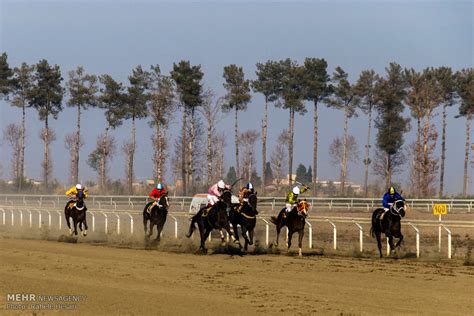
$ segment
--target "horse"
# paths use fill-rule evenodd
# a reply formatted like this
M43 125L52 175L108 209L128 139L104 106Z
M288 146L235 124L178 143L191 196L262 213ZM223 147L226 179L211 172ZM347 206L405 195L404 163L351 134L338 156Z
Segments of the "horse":
M79 191L76 196L76 201L71 201L67 203L64 210L65 214L66 222L69 229L70 236L72 236L73 232L71 228L70 221L71 217L73 220L74 230L74 234L78 236L77 228L78 224L81 231L82 236L87 236L87 231L88 227L86 219L86 214L87 208L84 202L84 193L81 191ZM82 226L85 226L83 231Z
M276 241L275 245L278 246L279 235L282 227L286 226L288 229L288 253L291 246L292 235L297 231L299 236L298 235L299 256L302 256L302 241L304 234L305 223L308 212L310 205L305 199L298 201L297 206L292 209L287 215L284 219L284 212L286 212L285 208L282 209L277 217L273 216L270 219L272 223L276 225L277 235Z
M397 200L384 215L382 219L380 219L381 215L385 212L383 208L379 208L374 211L372 215L372 225L370 230L372 237L376 237L380 256L381 259L383 257L382 252L381 236L382 232L388 237L391 252L395 252L395 248L399 247L404 237L401 231L401 220L405 215L405 200ZM399 239L395 246L393 243L393 239L394 237Z
M200 251L206 252L205 242L212 230L216 229L220 231L222 243L225 244L224 235L221 229L225 229L235 243L240 244L231 231L227 209L232 208L231 197L232 195L230 190L226 189L222 194L219 200L209 211L206 216L204 214L204 210L207 206L201 209L197 214L192 217L188 233L186 235L187 239L191 237L195 229L196 222L199 228L201 241L200 242Z
M231 210L229 217L236 239L239 240L238 225L240 225L242 231L242 235L245 241L244 246L245 252L248 248L248 245L253 245L254 230L256 225L257 205L257 197L256 193L248 195L248 202L244 202L239 212L237 212L236 208L240 207L240 204L234 206Z
M160 242L160 236L166 221L169 206L168 197L166 193L161 195L158 203L152 202L148 203L145 207L143 211L143 222L144 228L145 238L148 239L152 236L153 228L156 224L157 230L157 234L156 241ZM147 224L149 220L150 221L149 228L149 232L147 229ZM150 212L147 211L150 206L151 208Z

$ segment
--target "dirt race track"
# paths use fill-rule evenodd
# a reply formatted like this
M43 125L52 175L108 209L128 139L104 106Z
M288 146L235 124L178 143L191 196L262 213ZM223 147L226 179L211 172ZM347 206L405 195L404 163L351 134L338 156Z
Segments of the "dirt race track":
M461 261L418 261L406 259L378 259L334 257L317 255L308 255L302 258L280 254L247 255L243 256L218 253L203 255L165 251L154 251L81 243L74 244L54 241L7 238L0 238L0 289L1 299L0 314L65 314L64 310L31 310L29 304L40 302L26 302L27 310L13 310L7 304L21 304L16 302L7 302L7 294L20 293L31 293L37 295L75 295L80 297L78 302L63 302L72 313L96 315L107 314L137 315L160 314L176 314L183 315L194 313L199 315L256 313L275 314L321 314L338 315L381 314L472 315L474 304L472 289L474 282L474 267L463 266Z

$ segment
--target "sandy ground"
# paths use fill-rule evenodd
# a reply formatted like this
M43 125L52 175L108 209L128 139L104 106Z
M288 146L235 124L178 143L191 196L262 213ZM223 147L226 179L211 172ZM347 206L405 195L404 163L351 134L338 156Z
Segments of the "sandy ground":
M48 314L71 313L95 315L106 314L136 315L163 314L183 315L193 313L200 315L256 313L275 314L299 314L360 315L388 314L465 315L472 314L474 307L472 288L474 281L474 268L461 265L463 261L418 261L411 259L383 259L351 258L310 255L300 258L284 254L274 255L269 254L240 256L218 253L203 255L165 251L123 248L83 243L74 244L54 241L0 238L0 314ZM34 311L28 308L37 302L22 302L28 306L24 311L7 309L7 294L30 293L37 295L80 295L79 302L60 302L73 310L69 311Z

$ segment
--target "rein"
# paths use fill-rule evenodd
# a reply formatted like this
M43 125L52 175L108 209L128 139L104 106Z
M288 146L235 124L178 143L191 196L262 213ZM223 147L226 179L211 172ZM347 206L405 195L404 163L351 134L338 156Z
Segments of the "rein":
M404 206L402 206L399 208L396 207L396 204L399 202L403 202L403 200L398 200L394 202L390 210L390 213L395 216L399 216L401 218L402 216L400 214L400 210L404 208Z

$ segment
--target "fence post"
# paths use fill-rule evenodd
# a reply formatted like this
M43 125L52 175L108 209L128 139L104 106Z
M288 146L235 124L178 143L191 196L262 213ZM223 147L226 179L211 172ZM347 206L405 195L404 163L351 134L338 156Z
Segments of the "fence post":
M134 222L133 217L130 213L126 212L126 213L130 218L130 230L132 236L133 234Z
M42 214L40 210L37 210L38 214L38 227L41 228L42 222Z
M416 231L416 255L418 259L420 255L420 238L419 229L416 227L410 222L407 223Z
M31 210L27 209L26 210L29 214L29 227L32 228L32 215Z
M1 211L2 211L3 226L4 224L5 226L5 211L2 207L0 210Z
M14 226L14 214L13 209L10 209L11 215L11 225Z
M114 212L114 216L115 214L117 218L117 234L120 235L120 218L118 214Z
M448 235L448 259L451 259L452 257L452 235L451 230L447 228L444 224L441 224L442 227L447 231Z
M359 228L359 232L360 246L360 252L363 252L363 227L358 223L354 221L355 225Z
M389 238L387 236L386 241L386 255L389 256L390 256L390 250L391 250L389 242Z
M47 210L46 212L48 213L48 228L51 229L51 215L50 211Z
M305 220L309 227L309 248L312 249L312 226L310 222L306 220Z
M174 219L174 222L175 233L174 235L176 240L178 237L178 225L177 218L175 216L171 215L169 216Z
M337 250L337 228L335 224L328 219L325 219L332 225L333 229L333 249L336 250Z
M270 245L269 244L269 224L267 220L263 218L260 219L264 222L265 222L266 228L266 235L265 233L266 239L266 246Z
M62 216L61 212L57 210L56 212L58 213L59 230L62 230Z
M108 234L108 217L106 213L104 212L101 213L104 215L105 221L105 234Z
M93 211L89 211L89 212L92 216L92 231L95 232L95 215Z
M23 212L20 208L18 211L20 212L20 225L22 228L23 224Z

